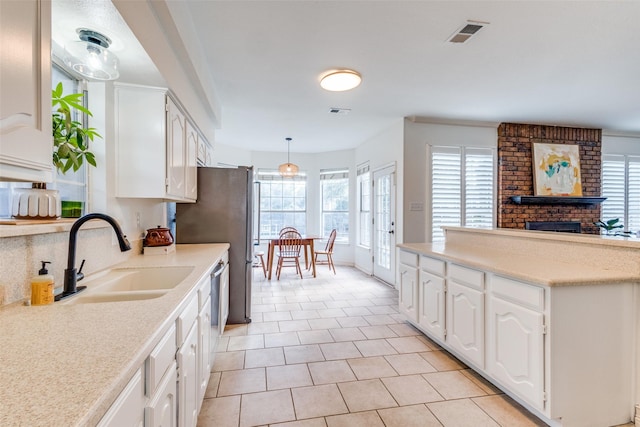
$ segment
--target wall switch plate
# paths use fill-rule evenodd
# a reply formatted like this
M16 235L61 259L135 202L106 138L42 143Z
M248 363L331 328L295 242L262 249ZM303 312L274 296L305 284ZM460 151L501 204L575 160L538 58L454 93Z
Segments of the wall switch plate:
M423 211L424 209L424 204L420 202L411 202L410 205L409 210L412 211Z

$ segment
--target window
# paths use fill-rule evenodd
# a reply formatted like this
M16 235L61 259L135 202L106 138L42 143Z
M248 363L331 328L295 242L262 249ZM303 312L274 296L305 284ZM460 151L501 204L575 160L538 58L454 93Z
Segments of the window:
M257 179L260 183L260 239L268 239L278 235L280 230L286 226L295 226L302 235L306 235L306 175L302 172L292 178L282 178L276 170L258 170Z
M640 156L620 155L603 155L602 168L602 195L607 198L602 204L602 219L606 221L615 218L619 218L626 231L636 232L640 230Z
M482 148L456 147L431 147L431 186L432 228L431 233L433 242L445 241L442 226L467 226L491 228L494 223L494 155L492 149Z
M322 236L327 239L333 229L337 229L336 243L349 243L349 176L347 168L338 170L320 170L321 201L322 211L321 215L322 229Z
M371 181L369 169L370 169L369 164L358 166L357 170L358 200L358 244L363 247L368 248L370 247L371 231Z

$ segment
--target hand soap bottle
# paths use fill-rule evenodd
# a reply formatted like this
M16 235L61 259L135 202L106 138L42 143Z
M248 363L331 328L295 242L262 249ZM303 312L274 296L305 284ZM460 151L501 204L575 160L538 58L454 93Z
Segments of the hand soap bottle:
M51 263L47 261L41 261L42 267L39 271L37 276L34 276L31 281L31 305L45 305L53 303L54 299L54 276L48 273L45 265Z

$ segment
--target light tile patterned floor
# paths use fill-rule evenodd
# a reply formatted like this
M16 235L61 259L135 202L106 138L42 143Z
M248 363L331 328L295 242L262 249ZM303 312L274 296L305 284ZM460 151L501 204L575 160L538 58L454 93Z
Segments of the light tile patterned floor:
M315 280L307 272L303 280L284 269L280 280L265 281L260 270L254 270L252 323L247 325L229 325L220 341L208 388L198 422L199 427L287 426L292 427L403 427L422 426L469 427L492 426L517 427L545 425L403 320L397 309L397 291L354 269L340 266L335 276L321 268Z

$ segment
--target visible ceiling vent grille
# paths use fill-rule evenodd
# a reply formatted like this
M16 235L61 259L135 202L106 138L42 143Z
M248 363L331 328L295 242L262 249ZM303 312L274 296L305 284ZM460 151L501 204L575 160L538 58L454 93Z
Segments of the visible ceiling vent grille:
M470 22L460 29L450 37L448 41L454 43L464 43L481 29L488 23L481 22L469 21Z
M351 110L352 109L340 108L333 107L329 109L329 113L334 114L341 114L345 115L349 113Z

